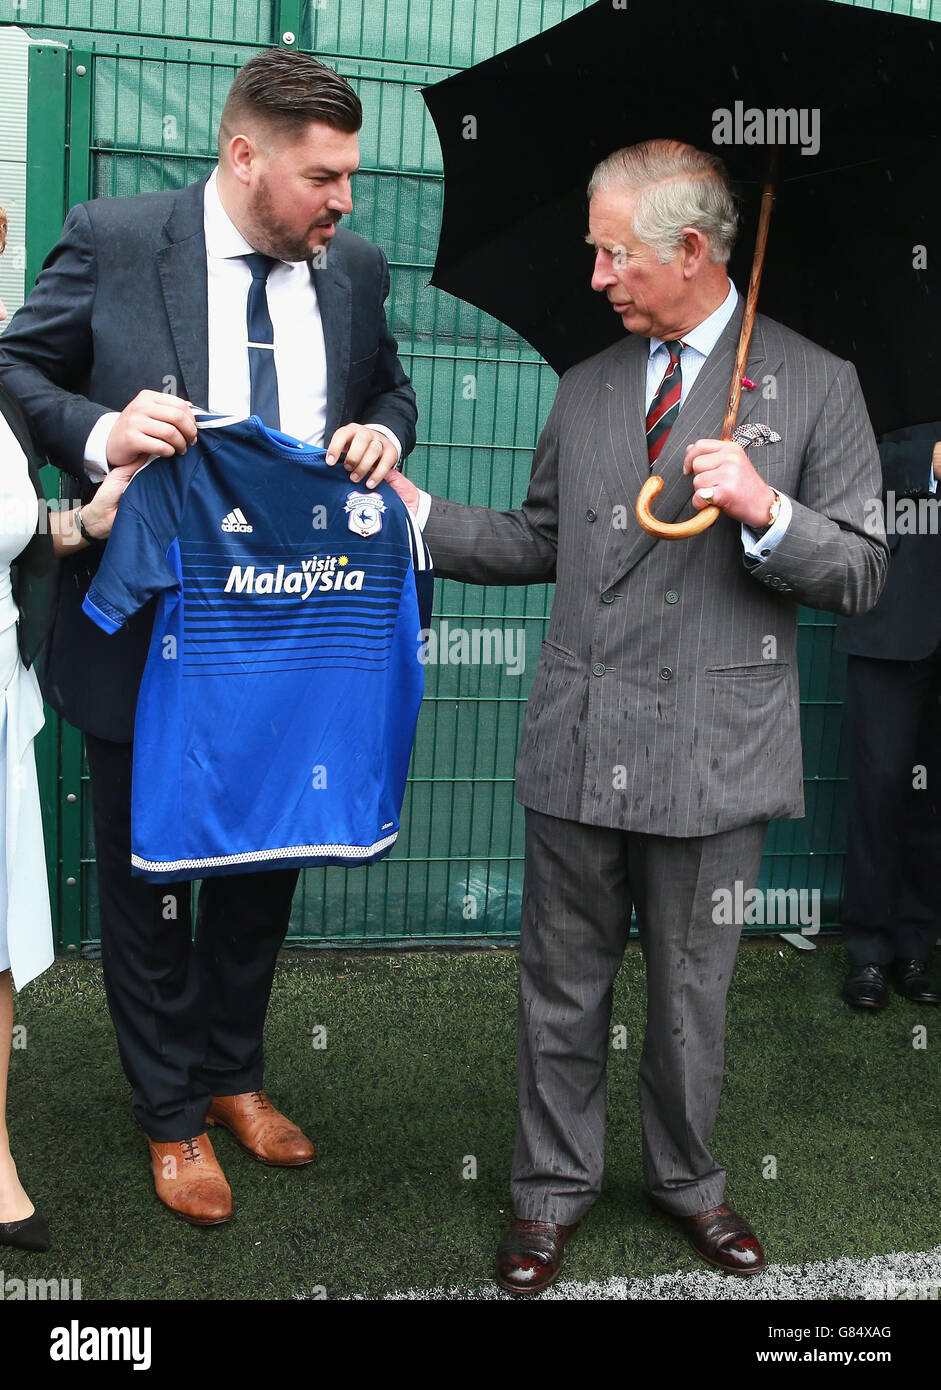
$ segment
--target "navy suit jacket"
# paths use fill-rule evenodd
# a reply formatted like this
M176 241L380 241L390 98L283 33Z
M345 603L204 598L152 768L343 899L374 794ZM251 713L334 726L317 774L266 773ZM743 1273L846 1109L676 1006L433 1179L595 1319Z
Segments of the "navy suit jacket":
M38 448L63 470L68 500L87 500L93 491L84 470L84 445L99 416L123 409L141 389L167 390L205 408L208 403L208 295L203 213L204 180L180 190L92 201L73 207L30 295L0 340L0 376L22 405ZM342 226L337 229L321 268L311 264L324 332L327 381L326 442L338 426L353 421L381 423L397 434L404 458L415 445L416 400L386 322L384 303L389 291L388 265L381 249ZM55 626L39 669L46 700L73 725L100 737L122 742L132 739L137 692L149 644L155 605L150 604L119 633L108 637L82 613L81 604L104 548L95 545L66 560L61 567Z
M887 537L891 553L886 584L878 603L869 612L837 621L836 648L849 654L883 660L912 661L928 658L941 644L941 606L938 602L938 580L941 573L941 533L901 534L890 529ZM933 446L941 437L941 421L902 429L884 435L879 444L884 493L894 492L896 500L909 497L916 502L931 497L929 486ZM932 508L941 524L941 482Z

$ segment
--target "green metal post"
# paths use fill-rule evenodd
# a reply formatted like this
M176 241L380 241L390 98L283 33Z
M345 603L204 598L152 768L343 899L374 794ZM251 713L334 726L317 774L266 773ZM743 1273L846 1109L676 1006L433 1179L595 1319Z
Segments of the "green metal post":
M56 894L59 906L59 927L61 948L76 952L81 945L83 921L84 880L82 870L82 791L81 780L83 749L81 733L63 721L58 721L60 732L60 760L61 778L59 796L59 878Z
M59 822L60 878L58 890L62 947L71 951L80 948L83 933L89 935L84 912L86 898L83 859L82 813L83 807L82 782L83 744L81 733L60 720L60 797ZM91 142L93 55L87 51L71 50L68 56L67 116L66 209L92 197Z
M91 139L92 53L74 50L70 52L68 96L67 208L92 197L90 153Z
M47 252L58 241L66 208L90 196L91 54L70 52L65 46L38 44L28 51L28 124L26 190L26 288L32 287ZM43 812L53 918L59 947L79 949L82 931L81 736L46 709L47 723L37 742L37 763ZM58 470L49 467L42 472L43 485L49 497L58 496Z
M63 46L42 44L30 48L28 58L28 114L26 192L27 217L25 286L28 292L34 282L46 254L59 237L63 219L63 192L65 185L68 72L68 50Z
M302 0L277 0L274 12L274 22L275 30L273 38L276 44L287 47L297 47L300 42L300 35Z
M28 56L28 101L26 203L27 212L25 286L28 294L48 251L58 237L62 225L65 149L68 50L63 46L39 44L30 48ZM37 767L45 837L47 866L54 930L59 941L62 923L59 864L59 720L47 710L46 724L36 741ZM42 479L47 495L55 495L58 473L51 469L43 469Z

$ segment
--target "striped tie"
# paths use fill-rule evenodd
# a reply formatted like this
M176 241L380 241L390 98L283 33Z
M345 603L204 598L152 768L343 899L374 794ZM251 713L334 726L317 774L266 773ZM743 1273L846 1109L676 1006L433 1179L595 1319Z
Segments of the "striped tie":
M649 462L651 469L656 462L679 412L682 392L682 376L680 364L680 354L685 345L681 340L663 342L670 355L669 364L659 388L650 406L646 419L646 431Z

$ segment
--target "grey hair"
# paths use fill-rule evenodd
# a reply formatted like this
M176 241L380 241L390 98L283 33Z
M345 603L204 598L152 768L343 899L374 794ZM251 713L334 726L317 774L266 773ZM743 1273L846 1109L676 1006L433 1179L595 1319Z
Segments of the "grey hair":
M660 139L618 149L596 165L587 189L589 202L597 191L638 191L633 220L634 235L653 248L662 264L672 260L680 246L683 228L694 227L709 239L711 261L724 266L729 260L738 230L739 217L725 166L719 157L676 141Z

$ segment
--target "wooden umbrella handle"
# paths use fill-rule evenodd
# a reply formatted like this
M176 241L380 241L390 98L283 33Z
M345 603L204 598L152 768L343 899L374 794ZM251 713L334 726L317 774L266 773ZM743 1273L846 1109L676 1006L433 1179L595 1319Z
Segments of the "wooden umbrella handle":
M720 508L713 505L705 507L694 516L678 523L667 523L658 520L651 512L651 504L664 488L664 479L658 475L652 475L643 484L636 503L635 512L638 522L644 530L655 536L666 539L680 539L699 534L712 525L720 514Z
M748 292L721 439L731 439L735 429L741 399L742 381L753 331L773 203L774 185L770 182L764 186L759 224ZM652 514L651 504L663 489L664 479L653 474L642 486L635 507L636 520L644 530L661 539L680 539L699 534L712 525L720 514L720 508L712 505L705 507L694 516L680 523L661 522Z

